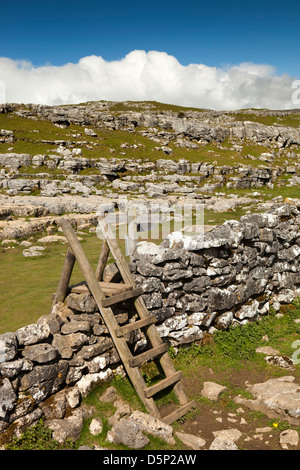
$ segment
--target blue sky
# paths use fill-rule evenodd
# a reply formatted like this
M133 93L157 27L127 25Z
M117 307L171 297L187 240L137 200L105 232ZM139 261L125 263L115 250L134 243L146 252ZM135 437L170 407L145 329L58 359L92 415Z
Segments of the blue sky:
M275 67L277 75L287 74L295 78L300 78L300 2L288 0L241 0L215 1L211 2L184 0L154 0L150 2L117 0L91 0L87 2L76 0L29 1L13 0L9 2L1 2L0 57L29 61L35 68L50 64L58 67L68 63L76 64L81 58L93 55L100 56L106 61L119 61L133 50L152 51L159 51L175 57L181 65L198 64L225 69L241 63L267 64Z
M82 57L94 54L102 56L106 60L120 59L134 49L163 51L175 56L181 64L202 63L211 66L218 66L243 62L266 63L275 66L279 72L299 76L300 66L300 2L283 0L238 1L234 0L209 2L185 0L179 1L152 0L151 2L118 0L91 0L87 2L80 0L24 1L10 1L1 5L0 56L16 59L27 59L37 66L49 62L54 65L59 65L69 62L76 62Z

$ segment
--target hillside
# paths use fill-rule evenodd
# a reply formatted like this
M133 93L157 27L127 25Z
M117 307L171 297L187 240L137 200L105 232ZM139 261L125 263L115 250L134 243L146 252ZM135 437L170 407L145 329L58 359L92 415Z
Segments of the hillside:
M108 211L140 206L160 214L160 231L150 234L155 241L161 240L169 230L174 230L176 211L187 205L204 207L204 230L228 219L238 219L246 213L265 211L288 198L299 198L300 173L300 111L241 110L233 112L183 108L154 102L93 102L67 106L54 106L5 104L0 107L0 230L2 269L0 284L6 291L6 297L1 306L1 332L25 324L37 318L39 309L48 310L60 273L63 253L59 229L59 218L67 213L76 224L93 264L97 262L100 244L95 234L99 206ZM17 283L20 303L14 302ZM194 212L187 225L197 223ZM75 270L74 276L80 280L80 273ZM32 304L32 293L36 300Z
M0 263L0 336L9 356L0 364L1 388L0 448L15 434L19 436L18 422L37 425L26 435L10 443L12 449L44 448L57 449L69 435L71 448L121 450L139 447L127 439L133 418L144 410L120 362L120 356L94 300L88 291L81 293L82 285L70 289L64 301L52 304L68 248L60 223L62 217L68 216L91 265L96 270L102 243L97 228L99 215L108 211L112 227L118 230L118 244L130 263L130 269L137 285L143 288L143 300L177 370L182 370L184 386L197 405L174 424L170 441L148 434L138 446L146 450L184 450L189 449L232 450L299 449L299 338L300 170L300 111L239 110L232 112L185 108L153 102L103 102L66 106L0 104ZM147 352L147 334L137 331L128 332L126 339L132 353ZM119 325L131 324L137 318L130 303L118 302L114 314ZM177 397L168 389L157 397L161 416L167 416L175 407ZM144 361L141 372L147 386L157 383L162 373L153 361ZM132 253L126 217L134 217L135 234L142 241ZM120 282L118 267L109 263L103 274L103 282ZM83 275L76 262L69 285L82 283ZM103 393L111 392L112 377L114 402L103 401ZM97 435L91 431L93 417L102 425ZM47 419L47 435L41 421L36 421L42 416Z
M128 197L159 201L195 199L202 201L208 211L234 211L240 207L244 209L277 197L297 197L299 182L300 110L285 111L245 110L232 112L189 109L152 102L94 102L73 106L53 106L5 104L0 107L0 162L1 170L0 183L2 214L3 220L21 204L23 208L30 205L39 206L42 213L89 212L101 198L112 201L125 192ZM17 215L31 215L24 209L24 214ZM208 222L213 219L209 213Z

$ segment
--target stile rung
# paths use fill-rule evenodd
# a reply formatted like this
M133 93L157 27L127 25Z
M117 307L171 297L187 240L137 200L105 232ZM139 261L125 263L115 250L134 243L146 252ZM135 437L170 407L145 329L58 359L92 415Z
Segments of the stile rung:
M154 348L150 349L147 351L129 359L129 365L132 367L136 367L142 364L142 363L152 359L162 354L166 353L168 349L168 345L166 343L162 343L162 344Z
M123 326L117 329L116 330L116 336L119 337L123 336L126 334L141 328L147 326L156 322L156 317L153 315L147 318L136 321Z
M130 290L121 293L102 300L102 306L104 307L108 307L115 304L129 299L134 297L138 297L140 295L144 292L142 288L141 287L137 287L137 288Z
M144 390L144 394L146 398L150 398L151 397L160 391L177 382L182 378L182 372L178 371L164 379L158 383L152 386L147 388Z
M185 404L179 408L162 419L162 421L169 425L173 423L179 419L187 413L190 409L195 408L196 408L197 405L194 399L192 401Z

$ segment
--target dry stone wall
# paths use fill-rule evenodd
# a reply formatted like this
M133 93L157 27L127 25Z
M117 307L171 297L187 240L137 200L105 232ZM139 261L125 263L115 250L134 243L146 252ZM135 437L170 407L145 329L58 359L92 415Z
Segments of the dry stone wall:
M161 245L145 242L139 243L134 254L134 267L136 280L145 290L145 301L148 309L157 316L160 335L175 346L197 340L201 340L205 332L213 333L217 329L224 329L258 319L262 315L268 314L271 307L277 312L282 304L290 304L300 293L300 274L299 270L300 254L300 206L274 204L272 212L247 215L241 217L240 221L230 220L201 237L184 236L181 232L172 232Z
M268 313L271 307L277 312L282 304L288 304L300 294L300 275L299 271L300 255L300 205L274 204L271 212L243 216L239 221L230 221L201 236L190 237L179 232L172 232L160 245L144 242L138 243L130 265L137 284L145 289L144 300L150 312L156 316L158 330L163 340L175 347L202 339L205 334L212 334L217 330L253 321ZM34 324L0 335L0 438L9 434L17 434L44 415L49 423L54 419L63 418L69 410L77 409L82 397L96 384L124 371L116 350L94 300L91 295L70 293L64 302L54 306L50 314L43 316ZM147 343L145 337L138 331L129 334L127 338L129 346L133 353L141 352ZM130 303L120 304L116 313L117 322L121 325L133 320ZM111 265L105 272L106 281L117 274Z

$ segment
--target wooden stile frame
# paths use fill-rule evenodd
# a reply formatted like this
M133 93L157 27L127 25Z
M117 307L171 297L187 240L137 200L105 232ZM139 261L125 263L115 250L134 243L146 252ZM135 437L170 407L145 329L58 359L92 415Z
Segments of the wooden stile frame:
M69 248L66 257L56 293L54 297L53 306L59 302L64 302L69 289L69 283L76 260L87 284L81 287L92 294L110 334L128 375L140 398L151 415L161 419L168 424L177 420L191 408L196 406L194 401L189 402L181 381L182 373L176 370L167 350L168 348L161 338L155 326L156 316L150 315L142 297L143 290L137 287L128 265L108 224L104 218L99 220L98 225L102 230L104 238L95 274L88 260L68 219L63 218L60 225L69 244ZM153 398L154 395L168 386L172 386L177 397L182 406L166 417L162 418ZM116 320L112 308L115 304L132 297L134 306L137 312L139 319L133 323L120 327ZM158 383L150 387L147 387L138 366L151 359L158 361L166 377ZM126 333L142 328L152 348L136 356L133 356L124 337ZM113 256L124 283L119 285L117 289L115 284L108 285L102 281L104 271L110 252ZM119 288L123 289L121 293Z

